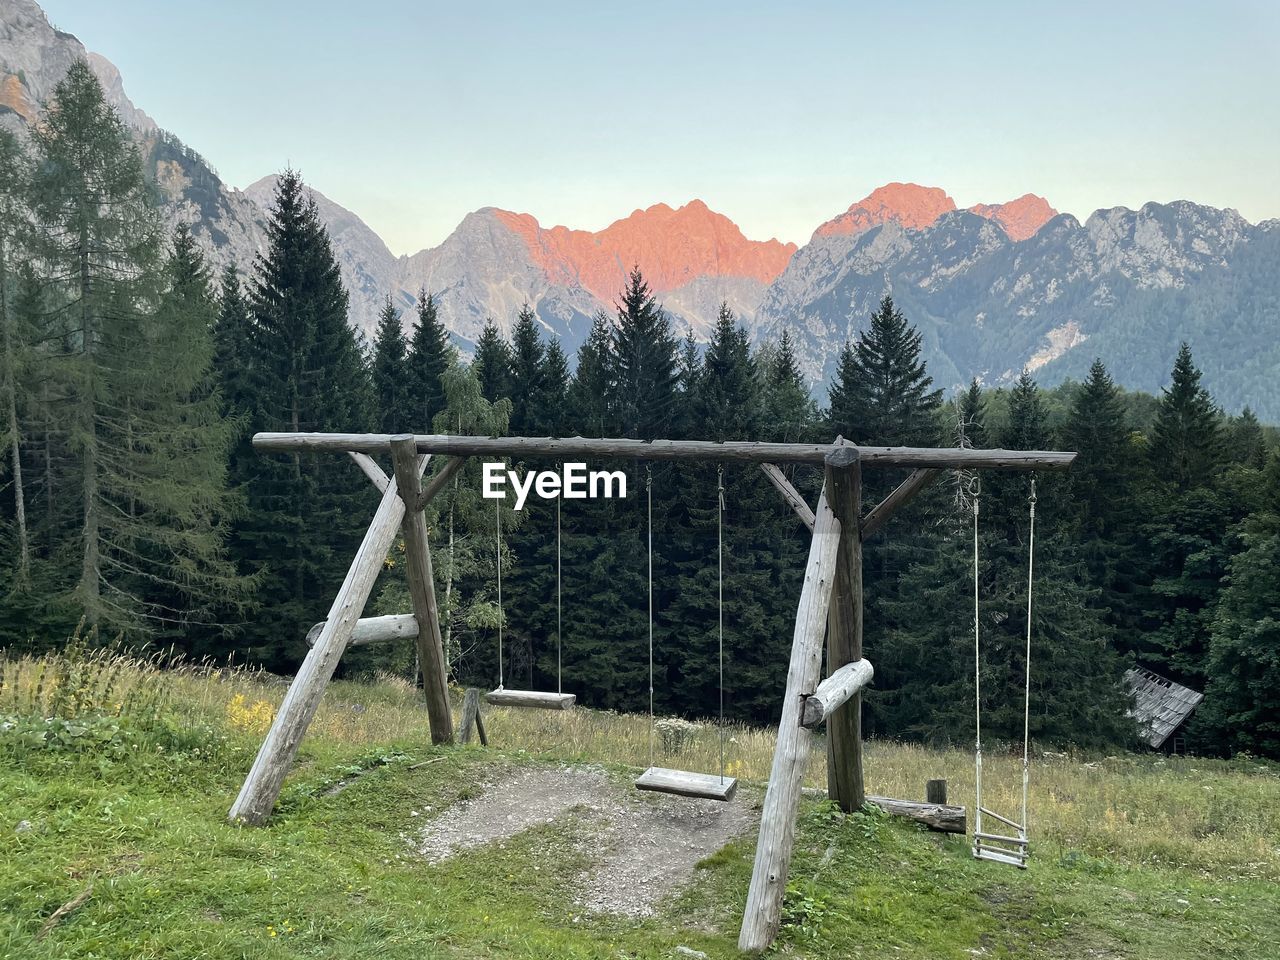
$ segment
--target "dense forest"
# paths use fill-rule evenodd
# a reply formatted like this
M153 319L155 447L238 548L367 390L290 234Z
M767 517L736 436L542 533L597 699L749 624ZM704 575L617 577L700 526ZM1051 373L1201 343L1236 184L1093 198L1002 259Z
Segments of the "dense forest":
M1032 732L1039 741L1099 747L1132 739L1120 673L1137 662L1207 694L1188 739L1200 751L1280 753L1280 458L1274 434L1249 413L1224 417L1183 344L1161 397L1122 391L1097 359L1085 380L1042 391L1028 373L1006 390L973 385L950 398L931 382L912 323L887 297L846 348L820 405L798 369L789 336L755 347L726 307L708 344L679 340L637 266L610 317L601 315L574 359L523 310L508 342L491 323L469 362L456 352L427 291L405 318L389 298L371 344L347 324L347 299L326 231L298 174L281 177L263 255L215 278L186 230L164 237L154 194L132 141L85 64L73 65L28 143L0 132L0 643L23 650L56 646L82 621L99 641L144 644L291 674L304 654L307 627L323 618L377 501L376 491L345 458L255 454L248 442L256 430L357 431L782 440L1079 450L1070 474L951 476L905 509L865 548L866 650L877 671L864 722L874 736L962 742L970 739L974 500L979 504L978 568L986 708L994 736L1020 732L1030 501L1037 503ZM480 463L471 463L430 507L429 521L450 671L460 683L496 683L500 624L508 684L553 688L562 661L564 687L590 706L632 711L648 705L649 536L651 530L657 709L670 714L712 715L718 702L718 598L723 589L726 712L753 723L777 719L808 535L766 478L749 465L593 464L629 472L627 499L504 503L480 498ZM354 647L343 661L347 674L414 673L413 650ZM410 609L394 549L372 606L378 614ZM903 475L868 469L864 499L873 506ZM803 467L787 471L812 503L820 476Z

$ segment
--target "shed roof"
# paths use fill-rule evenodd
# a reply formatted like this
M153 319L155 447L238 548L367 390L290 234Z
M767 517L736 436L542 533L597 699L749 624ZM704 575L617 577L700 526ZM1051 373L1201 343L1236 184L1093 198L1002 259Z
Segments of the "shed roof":
M1127 669L1124 676L1134 699L1132 715L1139 724L1141 737L1154 748L1160 748L1168 738L1191 714L1203 699L1203 694L1181 685L1141 667Z

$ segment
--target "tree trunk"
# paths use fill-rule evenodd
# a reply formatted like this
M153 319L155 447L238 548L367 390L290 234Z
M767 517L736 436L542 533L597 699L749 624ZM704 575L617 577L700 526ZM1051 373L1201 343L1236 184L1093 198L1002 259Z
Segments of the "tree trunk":
M7 252L4 240L0 237L0 328L3 332L3 353L5 398L7 425L10 437L14 490L15 521L18 543L18 554L13 586L15 591L23 591L29 585L30 559L29 540L27 527L23 478L22 473L19 424L17 415L14 347L10 330L11 322L6 263Z
M89 243L86 229L82 228L80 239L80 299L82 332L87 380L81 406L83 454L83 537L82 570L78 592L83 605L86 622L91 627L97 626L101 616L100 589L100 519L98 513L99 486L98 482L96 405L97 374L94 357L96 333L89 301L91 283L89 265Z

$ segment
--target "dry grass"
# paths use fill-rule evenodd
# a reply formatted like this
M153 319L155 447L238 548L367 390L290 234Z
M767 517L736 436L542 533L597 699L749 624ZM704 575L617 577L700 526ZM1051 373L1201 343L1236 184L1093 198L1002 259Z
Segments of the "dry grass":
M1060 856L1102 856L1129 862L1201 868L1214 873L1280 880L1280 765L1258 761L1222 761L1129 754L1095 758L1048 753L1032 759L1030 813L1033 843ZM53 682L88 684L112 704L146 700L142 693L162 688L166 711L181 718L219 724L256 739L266 730L286 688L283 682L260 673L188 664L159 672L154 661L106 656L92 658L92 669L68 669L61 657L7 659L0 655L0 714L22 712L51 697ZM721 739L715 726L703 725L676 755L665 751L646 717L580 709L568 712L488 708L484 716L493 748L547 758L608 762L640 768L651 762L706 772L720 769ZM321 742L359 749L399 742L426 742L427 717L417 692L400 678L387 677L374 684L339 682L331 685L308 735ZM970 752L875 740L867 744L865 767L869 793L922 800L925 779L946 777L953 802L972 804L973 764ZM748 782L765 783L772 761L774 730L726 727L723 745L726 772ZM989 753L984 759L984 806L1015 814L1020 803L1021 756ZM825 786L825 755L819 744L812 753L805 779L810 786Z

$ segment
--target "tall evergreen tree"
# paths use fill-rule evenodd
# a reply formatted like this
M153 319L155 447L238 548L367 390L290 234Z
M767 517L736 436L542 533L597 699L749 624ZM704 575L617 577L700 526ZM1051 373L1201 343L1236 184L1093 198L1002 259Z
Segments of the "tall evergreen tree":
M568 407L571 378L568 360L558 340L554 337L549 340L542 366L541 383L541 392L538 404L538 414L533 424L535 432L555 436L564 436L568 432L570 420Z
M574 413L574 428L585 436L600 437L615 435L617 431L609 404L614 392L614 376L610 356L610 335L608 317L600 312L595 318L587 338L578 351L576 371L569 392L570 405Z
M886 296L852 349L842 353L831 393L830 421L833 431L856 443L876 445L928 445L937 441L935 414L941 404L941 390L934 390L921 355L921 335L894 305L891 296Z
M1201 373L1194 363L1189 346L1184 342L1181 346L1173 368L1170 386L1163 391L1152 438L1151 459L1157 475L1181 492L1206 484L1221 465L1220 413L1201 383Z
M780 442L797 442L813 438L817 412L795 354L794 342L788 330L784 330L776 349L765 364L758 361L758 366L763 366L764 420L762 426L764 439Z
M546 349L539 331L537 318L527 303L522 308L513 331L509 357L508 384L513 407L510 429L515 436L526 436L537 432L535 427L541 416L540 406L545 400L543 393L544 362Z
M245 300L239 274L234 266L228 265L221 274L219 283L218 312L213 331L214 352L213 366L225 414L232 416L246 415L252 408L253 385L252 370L254 362L253 347L254 334L252 316Z
M162 261L159 220L136 147L86 62L78 60L55 89L45 123L33 133L40 160L33 186L33 212L40 229L39 259L51 280L47 293L51 327L62 335L65 402L56 409L78 463L76 488L82 510L78 534L80 573L74 592L75 604L91 624L144 631L207 618L210 609L243 586L222 557L222 524L228 512L223 465L230 436L210 380L212 303L207 271L187 231L179 229L167 268Z
M328 236L313 200L297 172L287 170L278 182L267 229L267 250L256 261L248 298L254 321L254 391L251 431L360 431L370 422L371 388L360 348L347 320L347 298ZM274 669L291 669L304 650L305 625L323 616L339 585L368 519L357 506L372 503L368 489L345 463L295 454L286 458L259 456L239 464L239 480L247 496L248 514L236 525L236 549L246 571L261 574L264 605L243 636L249 657Z
M617 308L617 322L610 339L610 354L614 394L613 404L622 436L649 439L666 436L675 417L678 386L678 344L671 332L670 322L653 295L637 266L631 272Z
M511 346L501 335L492 319L488 319L477 341L475 354L471 367L479 382L484 398L492 403L511 396L510 372L511 356Z
M456 352L449 340L448 333L440 320L433 296L420 290L416 310L416 319L412 329L408 361L410 380L410 401L415 412L411 422L426 431L445 407L446 399L442 378L456 361Z
M373 392L375 403L375 425L379 431L393 434L411 432L418 408L412 401L409 371L408 346L403 331L400 314L388 295L380 313L375 336L371 368Z

